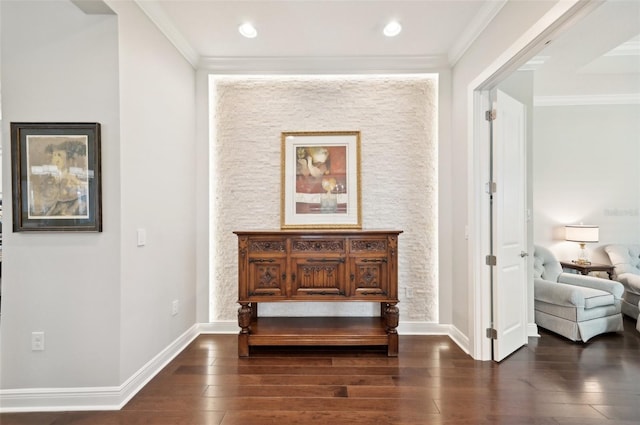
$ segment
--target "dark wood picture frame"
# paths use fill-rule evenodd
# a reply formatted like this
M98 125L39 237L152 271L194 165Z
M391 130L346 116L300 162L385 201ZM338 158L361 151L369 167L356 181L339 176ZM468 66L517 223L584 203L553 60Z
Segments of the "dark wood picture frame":
M13 226L13 232L43 231L102 232L101 180L101 140L99 123L32 123L16 122L10 124L11 137Z

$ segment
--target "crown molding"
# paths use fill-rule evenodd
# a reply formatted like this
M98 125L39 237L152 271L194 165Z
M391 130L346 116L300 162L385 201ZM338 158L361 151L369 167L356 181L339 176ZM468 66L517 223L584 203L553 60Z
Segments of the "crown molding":
M542 107L547 106L576 106L599 105L635 105L640 104L640 93L632 93L628 94L596 95L582 95L560 96L534 96L534 106L538 106Z
M368 74L403 73L423 73L449 67L447 58L442 55L435 56L369 56L347 57L203 57L198 64L198 69L221 74L351 74L355 73Z
M448 52L448 61L450 66L453 67L494 18L507 3L507 0L485 2L472 20L468 25Z
M632 40L621 44L610 51L604 54L605 57L632 56L640 56L640 40Z
M113 15L115 14L111 8L101 0L70 0L72 4L73 4L81 10L88 15Z
M196 70L200 57L198 53L184 37L180 31L178 30L162 8L155 2L137 0L133 0L134 2L176 48L191 65Z

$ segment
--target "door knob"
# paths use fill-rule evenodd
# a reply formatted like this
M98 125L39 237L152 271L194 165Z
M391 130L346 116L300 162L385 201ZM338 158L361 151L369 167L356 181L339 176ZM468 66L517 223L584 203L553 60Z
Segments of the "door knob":
M520 256L521 257L523 258L528 256L529 254L527 252L521 251Z

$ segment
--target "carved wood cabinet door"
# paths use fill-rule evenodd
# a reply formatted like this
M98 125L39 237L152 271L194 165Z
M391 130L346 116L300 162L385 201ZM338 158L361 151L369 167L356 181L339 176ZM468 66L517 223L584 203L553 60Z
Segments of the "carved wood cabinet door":
M346 262L346 241L344 237L333 237L321 236L317 237L307 236L308 237L292 238L291 243L292 297L322 298L341 297L347 296Z
M275 298L285 298L287 294L286 291L286 258L249 258L249 272L248 285L249 297L263 296L267 296Z
M327 258L303 258L292 258L292 269L294 273L292 276L292 297L306 296L321 298L329 296L346 296L345 257Z
M388 246L386 238L375 239L363 238L363 239L350 239L350 261L349 261L351 292L352 296L364 298L379 297L387 297L389 290L389 279Z
M274 300L283 299L287 298L287 272L286 241L282 238L276 238L272 237L264 238L258 237L246 240L248 254L247 267L247 277L243 284L245 287L246 292L245 296L249 299L260 297L262 298L267 297ZM241 263L241 267L245 266Z
M356 297L369 298L377 296L388 297L388 268L386 258L351 258L350 265L351 294Z

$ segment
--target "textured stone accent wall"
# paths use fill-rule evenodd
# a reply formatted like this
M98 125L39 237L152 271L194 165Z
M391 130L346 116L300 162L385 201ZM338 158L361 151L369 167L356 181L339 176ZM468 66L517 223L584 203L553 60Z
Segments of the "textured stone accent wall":
M361 161L362 221L364 229L397 229L405 231L399 236L399 289L401 320L436 322L438 316L437 243L437 80L433 75L420 76L332 77L222 77L213 79L215 133L213 144L212 183L214 202L212 222L214 265L211 306L214 320L231 320L237 317L237 240L233 230L279 229L280 225L281 131L320 131L361 130ZM361 314L374 315L380 310L376 307L349 303L329 305L297 304L261 305L261 315Z

